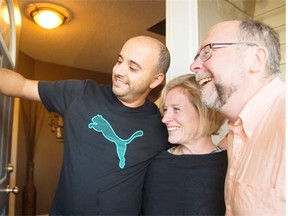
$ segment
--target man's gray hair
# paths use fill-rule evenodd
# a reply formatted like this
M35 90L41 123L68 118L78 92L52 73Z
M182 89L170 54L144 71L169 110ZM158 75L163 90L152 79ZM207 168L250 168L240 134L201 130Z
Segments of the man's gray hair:
M260 22L253 20L243 20L240 24L240 34L239 36L241 41L256 43L264 47L268 50L268 59L266 65L266 70L268 75L270 75L280 73L280 63L281 59L280 46L279 37L278 33L269 26Z

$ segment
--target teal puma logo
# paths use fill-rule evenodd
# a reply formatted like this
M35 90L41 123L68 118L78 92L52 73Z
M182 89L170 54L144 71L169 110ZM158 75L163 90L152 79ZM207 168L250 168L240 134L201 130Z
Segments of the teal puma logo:
M141 130L136 131L135 133L131 135L131 137L125 140L116 135L116 134L108 121L100 115L96 115L91 119L93 123L89 123L88 126L91 129L93 129L98 132L101 132L106 139L112 142L116 145L117 154L119 159L119 166L120 168L124 168L125 164L125 155L127 147L127 144L131 143L135 138L143 136L143 131Z

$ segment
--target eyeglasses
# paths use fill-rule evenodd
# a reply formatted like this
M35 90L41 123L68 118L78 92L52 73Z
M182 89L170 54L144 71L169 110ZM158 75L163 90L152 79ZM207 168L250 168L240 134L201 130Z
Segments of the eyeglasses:
M198 57L202 61L200 62L204 62L208 60L212 57L212 53L214 49L226 48L226 47L234 45L251 46L258 46L257 44L253 43L210 43L201 48L201 49L197 55L195 56L194 61L196 61Z

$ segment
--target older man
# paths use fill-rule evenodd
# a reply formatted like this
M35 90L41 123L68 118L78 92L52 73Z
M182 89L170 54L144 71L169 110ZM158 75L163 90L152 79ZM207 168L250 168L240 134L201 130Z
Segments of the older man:
M286 85L279 79L280 69L280 45L278 36L272 28L259 22L251 20L244 21L228 21L219 23L213 26L205 37L197 54L190 68L192 72L196 73L196 78L202 88L202 100L210 107L220 110L229 120L229 133L222 143L226 146L228 151L229 165L226 178L225 189L226 215L284 215L286 202L285 177L285 94Z

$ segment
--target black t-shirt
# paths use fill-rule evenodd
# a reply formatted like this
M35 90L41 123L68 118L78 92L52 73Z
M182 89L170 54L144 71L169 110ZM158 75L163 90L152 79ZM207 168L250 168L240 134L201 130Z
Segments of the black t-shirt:
M142 214L147 215L225 215L224 188L225 179L228 161L227 158L227 152L225 151L210 154L198 155L175 155L171 154L166 151L162 151L153 161L149 167L146 175L143 196L143 201Z
M41 99L47 110L60 113L64 118L64 156L59 183L57 189L51 212L51 215L137 215L140 211L143 181L146 169L153 157L167 146L167 131L161 120L161 116L156 105L147 100L143 106L136 108L125 107L113 94L111 86L99 85L90 80L83 81L75 80L68 81L48 82L39 82L39 92Z

